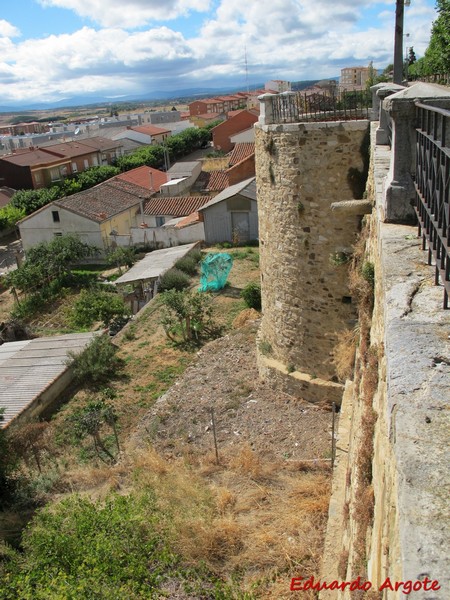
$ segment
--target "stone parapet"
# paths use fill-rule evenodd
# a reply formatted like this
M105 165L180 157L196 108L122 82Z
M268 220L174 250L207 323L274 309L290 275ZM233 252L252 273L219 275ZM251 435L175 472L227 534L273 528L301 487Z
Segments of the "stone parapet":
M359 385L346 386L337 441L337 458L321 578L327 581L347 581L359 575L372 584L375 597L390 600L405 598L404 588L378 590L389 578L391 583L437 579L439 587L430 594L423 590L411 592L411 598L441 600L450 597L450 567L448 561L448 546L450 539L450 509L448 498L450 479L448 468L448 432L450 428L450 352L448 312L441 309L442 287L433 285L433 273L429 268L415 228L404 225L382 223L380 216L384 199L383 180L389 168L389 153L386 147L375 146L375 125L372 129L372 165L369 189L376 206L371 222L371 234L368 247L375 266L375 304L370 335L371 346L379 352L377 386L371 403L376 419L374 432L372 465L373 523L363 532L355 525L355 514L362 509L355 494L361 450L358 440L365 423ZM321 592L321 600L343 599L350 600L356 596L347 590ZM366 555L364 564L355 548L361 545L361 536ZM354 380L364 382L366 374L363 369L355 374Z

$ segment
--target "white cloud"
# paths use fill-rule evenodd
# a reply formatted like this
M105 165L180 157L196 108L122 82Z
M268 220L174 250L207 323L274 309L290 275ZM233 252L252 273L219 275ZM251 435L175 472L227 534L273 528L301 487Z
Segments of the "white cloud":
M82 17L88 18L105 27L134 28L156 21L164 21L187 15L190 11L207 12L210 7L210 0L87 0L38 0L42 6L63 8L71 10Z
M7 72L0 67L0 95L4 98L30 98L54 97L58 94L65 95L73 93L99 92L130 93L152 89L152 80L172 83L177 76L194 67L192 52L181 35L165 27L152 29L142 32L129 33L115 29L105 29L98 31L86 27L74 33L26 41L16 47L10 47L6 59L9 63Z
M27 100L52 99L91 92L114 96L184 88L205 84L215 87L233 85L244 88L247 80L244 57L246 49L249 81L261 83L268 78L315 79L340 75L340 68L357 64L366 65L372 60L376 68L382 68L392 61L394 32L395 0L374 1L363 0L355 6L354 0L223 0L216 1L216 10L208 15L189 38L169 27L152 27L145 30L129 31L116 25L119 12L119 0L111 0L84 2L76 0L41 0L46 2L79 9L85 5L92 15L101 13L115 25L97 30L91 27L85 27L71 34L54 35L14 43L12 37L18 30L0 20L0 74L0 97L4 99ZM428 42L432 19L436 16L430 0L415 0L405 14L405 31L411 32L407 45L413 46L418 55L422 54ZM139 13L143 19L148 14L174 14L178 11L201 7L201 0L125 1L120 3L124 28ZM361 20L366 14L362 9L372 9L370 22L366 20L361 31Z
M20 32L17 28L7 21L2 19L0 19L0 38L4 37L7 38L11 38L20 36Z

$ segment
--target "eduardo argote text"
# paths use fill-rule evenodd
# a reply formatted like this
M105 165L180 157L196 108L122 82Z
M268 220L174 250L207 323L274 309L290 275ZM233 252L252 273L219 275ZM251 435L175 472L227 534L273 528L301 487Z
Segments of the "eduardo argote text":
M426 575L423 579L415 580L395 581L388 577L378 586L374 586L371 582L358 577L351 581L340 581L334 580L330 582L317 580L312 576L306 579L302 577L292 577L290 587L290 591L302 591L313 590L317 591L326 590L347 590L351 592L360 590L364 591L375 590L381 591L386 590L399 591L408 596L411 592L425 591L435 591L441 589L438 580L431 580Z

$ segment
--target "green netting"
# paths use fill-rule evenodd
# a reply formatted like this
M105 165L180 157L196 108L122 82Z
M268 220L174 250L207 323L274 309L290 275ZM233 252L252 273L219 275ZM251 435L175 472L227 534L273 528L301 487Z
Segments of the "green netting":
M201 264L200 291L216 291L222 289L225 285L232 266L233 260L231 255L227 253L215 253L213 254L208 254Z

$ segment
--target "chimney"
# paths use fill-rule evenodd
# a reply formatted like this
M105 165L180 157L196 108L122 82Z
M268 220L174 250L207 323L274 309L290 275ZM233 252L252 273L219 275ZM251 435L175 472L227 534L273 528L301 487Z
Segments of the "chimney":
M150 170L149 174L150 180L150 191L154 191L153 184L153 174Z

